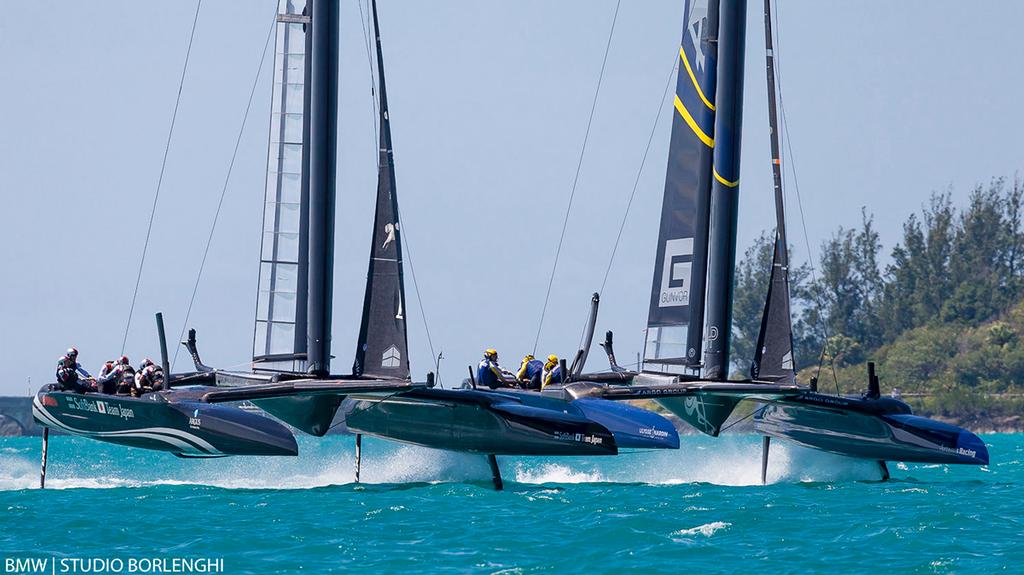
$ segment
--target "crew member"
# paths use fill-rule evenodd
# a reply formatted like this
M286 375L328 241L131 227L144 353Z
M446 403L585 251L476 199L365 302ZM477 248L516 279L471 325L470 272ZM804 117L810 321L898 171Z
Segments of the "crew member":
M80 393L86 393L93 390L91 385L92 381L92 376L80 366L77 361L78 355L78 350L72 346L58 361L56 375L56 379L62 390L67 391L72 391Z
M501 368L498 362L498 355L496 349L486 349L483 359L479 363L477 374L477 384L494 389L504 386L509 386L513 384L515 380L514 376Z
M121 356L118 361L115 369L117 386L116 391L116 395L130 395L134 386L135 376L135 372L126 356Z
M542 389L552 383L563 383L563 375L559 363L559 358L553 354L548 356L547 361L544 365L542 376Z
M97 391L106 394L112 394L116 391L118 374L116 369L118 364L116 360L108 360L103 366L96 381Z
M517 376L521 386L527 389L540 390L542 383L542 376L544 363L540 360L536 359L532 354L527 354L523 359L519 370Z
M135 385L132 391L132 395L137 397L143 394L161 390L163 389L164 377L162 369L147 358L140 367L140 369L135 376Z

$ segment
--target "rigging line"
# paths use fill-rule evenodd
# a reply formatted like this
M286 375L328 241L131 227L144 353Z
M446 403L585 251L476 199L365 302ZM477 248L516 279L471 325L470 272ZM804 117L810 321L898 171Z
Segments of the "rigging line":
M621 0L617 0L613 19L608 37L596 88L581 150L565 215L547 288L544 302L533 349L535 355L541 333L561 250L563 244L569 218L590 133L609 52L619 11Z
M149 243L168 156L181 97L183 85L188 67L197 22L203 0L198 0L195 12L184 62L181 74L176 98L156 188L142 253L137 274L137 278L122 343L121 354L123 355L134 311Z
M275 7L274 17L265 41L256 73L248 99L229 164L205 248L203 254L194 286L184 319L183 325L178 339L181 341L184 336L188 322L205 266L231 177L254 97L263 70L267 52L277 24L277 12ZM177 346L172 363L172 369L180 351L181 346Z
M432 358L437 356L434 349L424 308L414 269L411 253L409 248L407 224L401 215L399 208L398 213L398 221L403 223L401 232L403 240L403 247L405 248L404 259L408 260L411 275L413 280L415 294L419 308Z
M825 338L815 378L819 378L823 359L828 348L829 328L824 316L824 308L817 290L813 289L813 284L817 283L816 267L809 237L796 168L795 157L788 128L788 120L784 104L781 62L781 29L777 10L773 12L775 36L775 68L779 107L782 118L782 127L783 137L788 155L787 165L789 165L792 176L793 189L796 195L797 203L812 281L812 287L811 292L818 310L819 325ZM837 395L841 395L834 359L834 354L829 354L829 359L832 375L835 383ZM785 169L782 175L785 179Z
M764 411L767 407L767 405L763 405L745 416L736 420L720 429L719 433L723 433L732 427Z
M646 162L651 145L660 119L663 112L665 100L672 84L672 80L676 73L678 57L673 53L673 62L663 94L660 99L655 117L646 147L626 206L601 285L599 293L603 294L628 217Z
M379 133L377 102L375 73L371 51L371 43L368 23L370 14L368 9L364 18L363 1L359 0L357 4L359 8L361 18L360 19L363 30L368 66L370 77L371 99L374 113L373 117L374 133L375 139ZM375 140L375 149L380 147ZM379 154L377 154L378 162L379 165Z

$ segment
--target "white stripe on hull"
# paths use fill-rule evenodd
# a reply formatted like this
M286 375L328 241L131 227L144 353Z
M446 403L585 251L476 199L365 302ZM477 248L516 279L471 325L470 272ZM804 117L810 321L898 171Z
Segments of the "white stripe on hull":
M149 428L142 428L135 430L112 431L106 432L81 430L70 426L60 421L43 407L37 396L33 398L33 415L45 425L59 428L72 434L96 439L115 438L134 438L147 439L161 442L176 448L174 451L195 455L222 455L220 451L203 439L195 435L176 429L163 427Z

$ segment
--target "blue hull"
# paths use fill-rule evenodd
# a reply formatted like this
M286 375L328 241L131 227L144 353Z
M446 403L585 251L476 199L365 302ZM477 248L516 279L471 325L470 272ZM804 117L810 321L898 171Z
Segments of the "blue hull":
M987 465L990 459L987 448L978 436L965 429L908 413L867 413L850 407L856 400L837 398L836 403L845 401L848 405L832 408L802 403L797 400L766 406L755 419L755 429L762 434L792 441L804 446L846 456L885 461Z

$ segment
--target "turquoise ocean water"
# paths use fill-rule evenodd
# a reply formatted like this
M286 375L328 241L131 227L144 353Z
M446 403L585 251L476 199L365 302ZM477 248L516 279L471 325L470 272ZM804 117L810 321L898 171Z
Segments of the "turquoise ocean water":
M987 435L993 464L985 468L938 465L891 465L893 479L883 484L874 465L774 443L767 487L759 485L760 438L735 434L719 438L684 436L680 451L627 454L608 458L498 458L507 482L505 492L492 491L485 458L397 445L372 439L364 441L363 484L354 484L352 437L300 438L300 457L195 461L66 437L52 437L48 490L38 490L39 439L33 437L0 439L0 573L11 573L9 559L42 558L52 562L44 571L61 573L67 559L222 558L223 573L415 572L420 573L724 573L757 569L765 573L1024 573L1024 435Z

